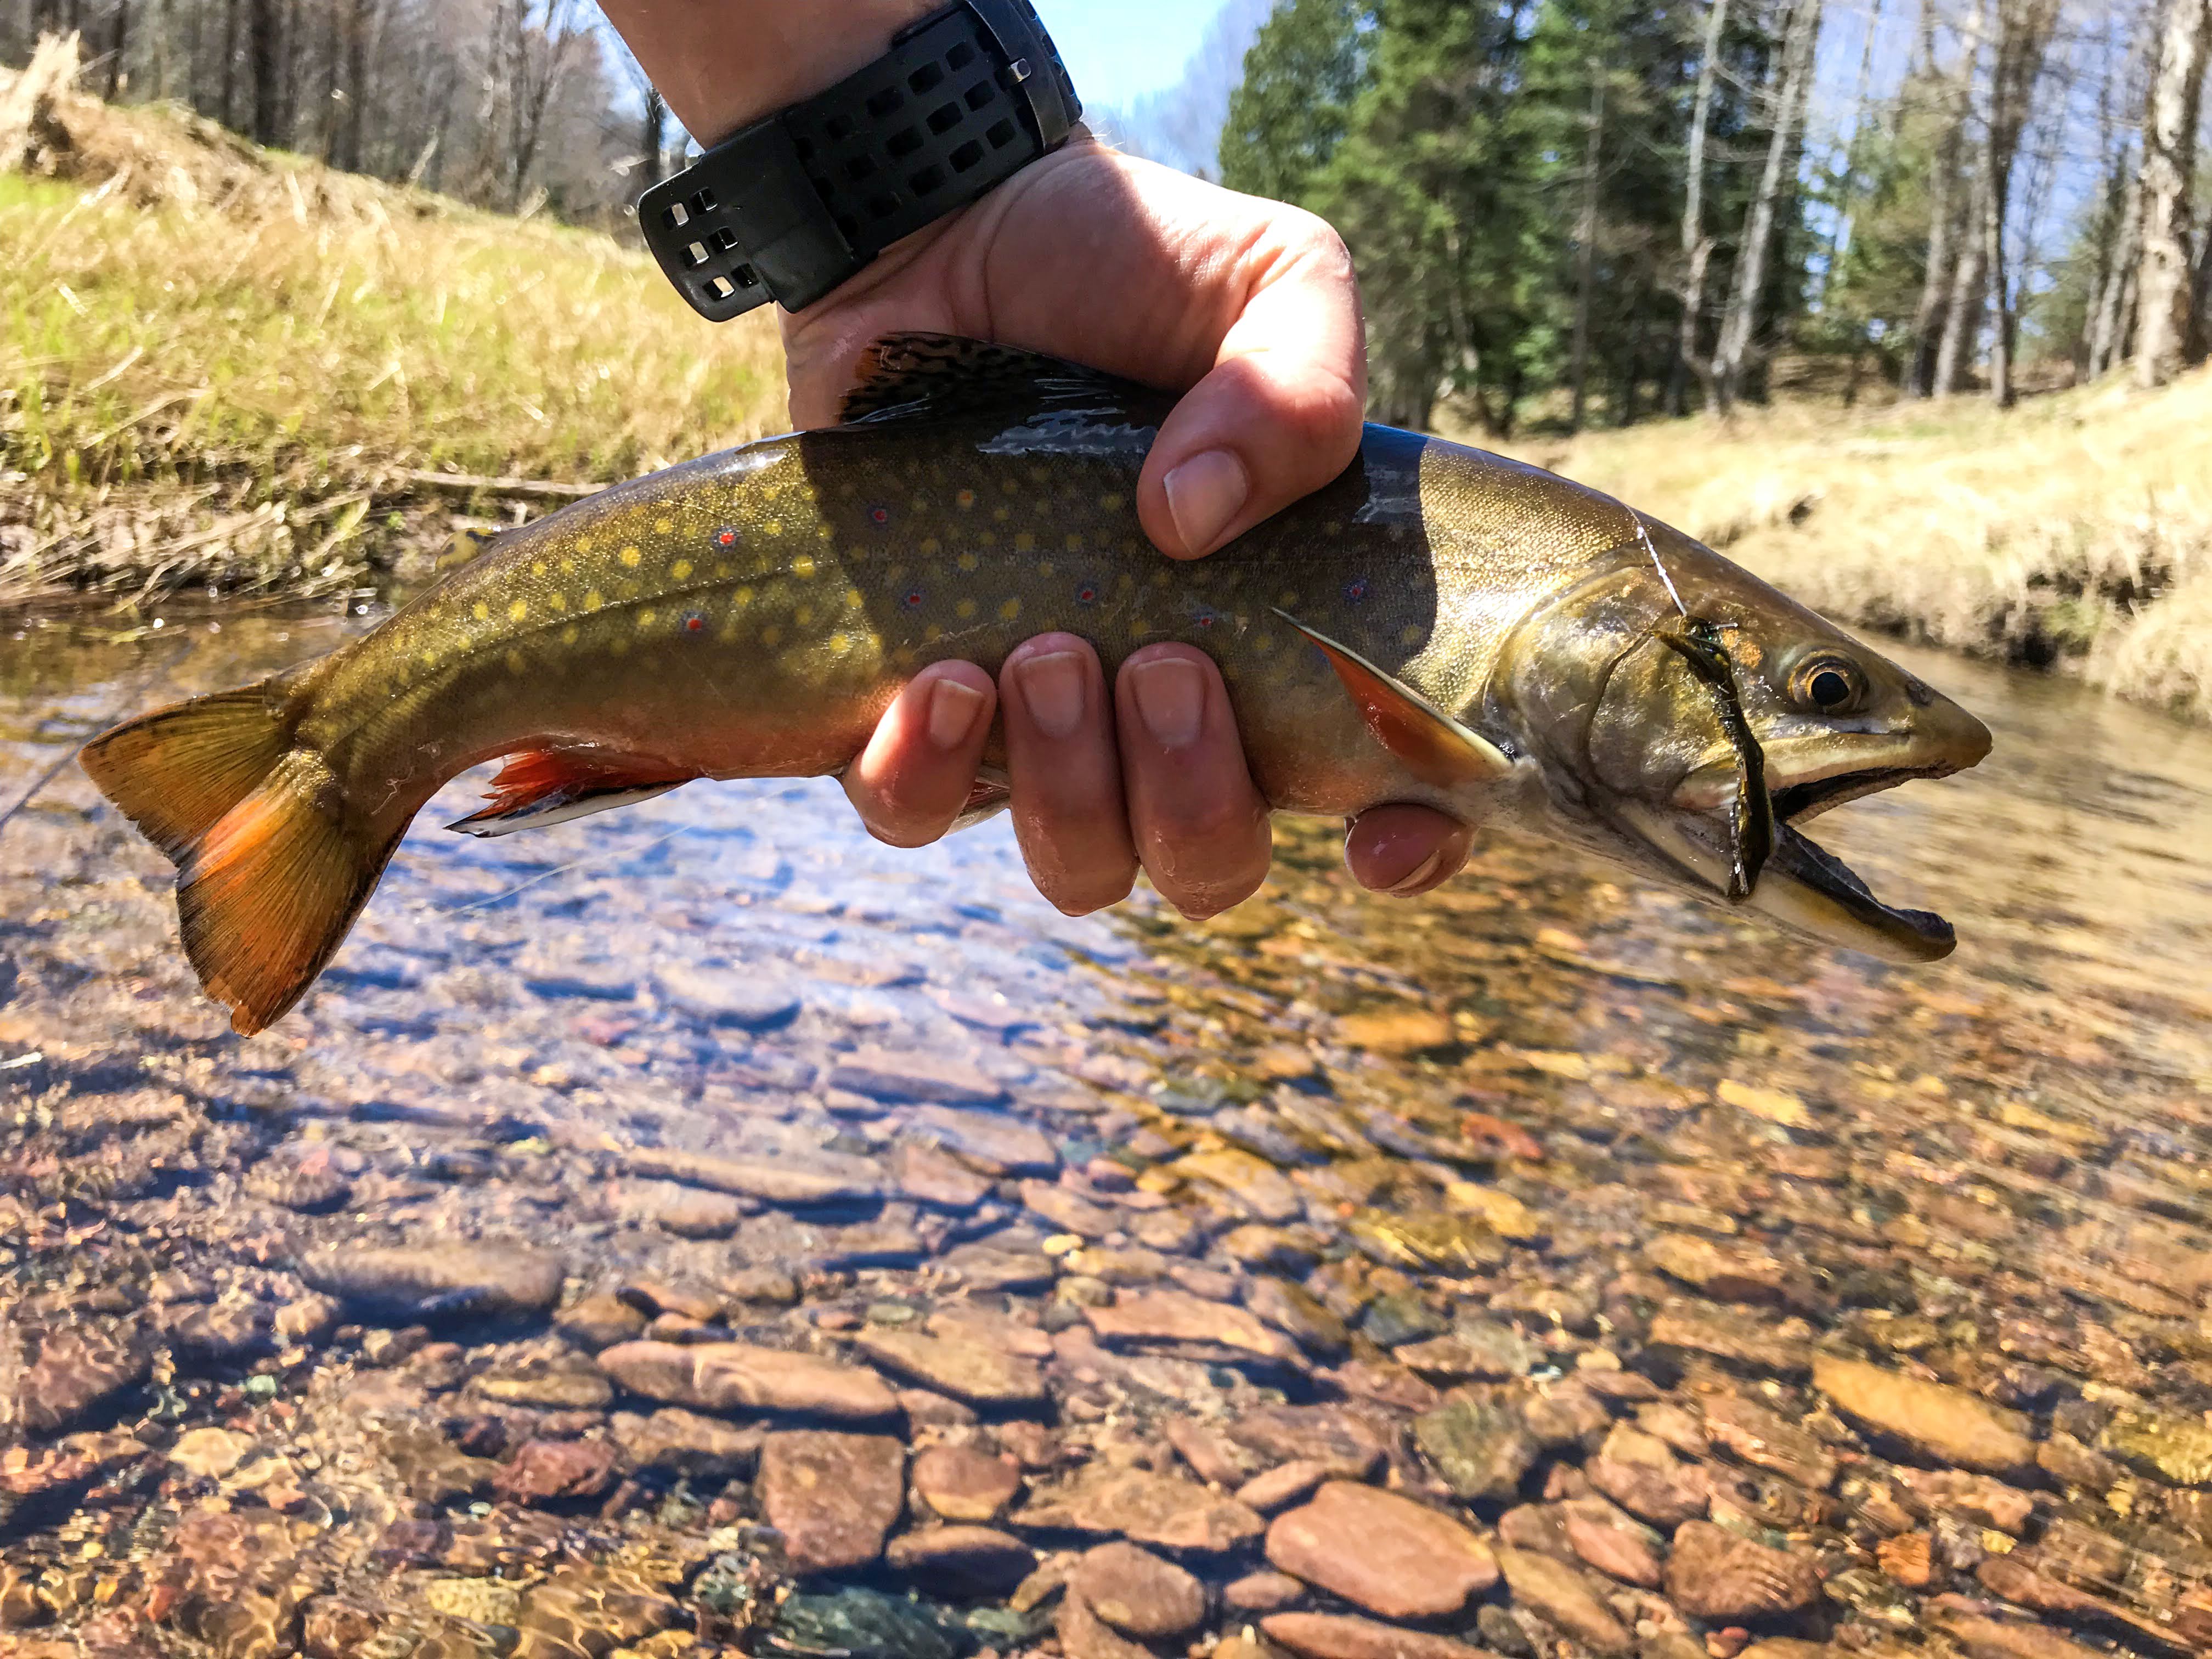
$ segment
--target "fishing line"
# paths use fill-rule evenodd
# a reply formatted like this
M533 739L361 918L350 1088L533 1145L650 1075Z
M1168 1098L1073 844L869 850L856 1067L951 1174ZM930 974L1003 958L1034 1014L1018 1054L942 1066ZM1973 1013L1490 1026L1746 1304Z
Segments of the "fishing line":
M1638 539L1649 556L1679 613L1686 622L1689 619L1689 613L1666 568L1641 516L1632 512L1632 516Z
M98 729L105 730L118 722L138 702L155 681L177 665L190 651L193 642L188 638L179 641L179 647L167 660L142 674L111 714L97 721ZM66 746L62 755L37 777L18 799L0 812L0 834L3 834L10 823L78 757L82 745L72 744Z
M463 914L501 902L549 879L589 866L610 864L629 857L642 855L686 832L691 826L680 824L663 835L635 848L615 849L603 855L589 855L539 873L503 892L451 908L434 908L434 914L448 916Z

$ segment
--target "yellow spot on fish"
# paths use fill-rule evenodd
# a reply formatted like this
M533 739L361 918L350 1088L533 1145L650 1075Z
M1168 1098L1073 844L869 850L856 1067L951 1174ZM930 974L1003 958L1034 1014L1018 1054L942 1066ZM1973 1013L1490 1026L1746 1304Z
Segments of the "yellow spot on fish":
M679 582L689 579L693 572L693 567L690 561L678 559L671 568L672 579Z
M782 630L780 626L771 625L762 631L761 637L763 644L769 647L774 647L779 643L782 635Z
M1017 481L1012 478L1007 478L1002 481L1001 487L1003 493L1009 495L1017 495L1019 490L1019 485Z
M568 608L568 599L564 593L556 592L550 596L549 603L552 610L556 613L565 613Z
M976 500L975 493L971 489L963 488L957 492L955 497L957 506L963 510L973 508Z
M956 562L959 569L965 572L972 572L977 568L978 562L976 555L971 551L960 553Z
M600 590L594 588L587 591L584 599L584 607L586 611L594 612L602 608L605 602Z
M527 616L529 608L526 601L518 598L508 606L508 616L511 621L520 623Z
M844 602L847 606L857 608L864 603L864 596L857 587L848 587L844 593Z
M726 643L732 642L738 639L739 633L738 626L733 620L726 623L717 635L718 641Z
M816 562L812 556L802 553L793 560L791 568L792 574L801 579L810 579L815 574L817 568Z
M833 654L841 656L848 653L852 649L853 642L849 636L842 631L830 635L828 642L829 649Z
M575 560L569 556L563 556L559 562L559 569L562 574L573 574L575 568Z
M656 533L665 536L671 533L674 527L672 520L664 517L655 521L654 527Z
M943 629L939 625L933 623L926 626L924 636L924 643L933 643L942 638Z
M1167 586L1170 580L1169 574L1164 570L1155 572L1152 582L1152 586L1161 587Z
M524 654L520 649L512 649L506 653L505 659L506 666L511 674L520 676L526 672L528 663Z
M577 625L572 623L565 626L562 630L560 636L561 641L565 645L574 645L580 637L580 630Z
M1002 523L1007 521L1011 515L1010 509L1006 507L1002 506L995 509L993 515L994 521Z
M426 649L420 653L420 660L426 668L434 668L438 661L438 656L434 651Z
M1079 553L1083 550L1085 544L1083 537L1079 533L1071 532L1066 537L1065 548L1068 553Z
M714 576L716 580L726 580L732 574L732 567L726 563L718 563L714 569Z
M793 622L799 626L803 628L811 624L814 613L811 605L801 605L796 608L793 616Z
M975 615L977 608L975 601L971 599L963 599L957 602L955 608L957 617L963 620L970 619Z
M941 550L941 544L937 538L930 537L923 539L919 547L920 553L925 556L935 556ZM901 568L894 567L891 574L894 580L897 576Z
M657 618L657 612L649 607L641 610L638 612L635 620L635 625L641 629L647 628L653 624Z
M1010 622L1015 620L1021 612L1021 601L1018 598L1006 599L999 608L999 616L1001 620Z
M1014 545L1016 551L1024 553L1034 551L1036 544L1035 536L1028 532L1023 532L1017 534L1014 539Z
M780 537L784 530L781 520L770 520L764 522L760 527L763 534L769 537Z
M625 637L617 636L609 642L609 650L613 656L619 657L626 655L629 647L629 641Z
M596 544L594 538L588 537L580 538L576 544L579 552L588 553L593 550Z
M1262 653L1271 652L1274 647L1274 639L1271 634L1262 633L1255 636L1252 642L1255 648Z
M1040 562L1037 568L1037 574L1042 578L1048 579L1054 575L1055 568L1053 562L1048 560Z
M489 611L488 604L483 601L477 601L473 607L473 615L477 621L489 621Z
M995 548L997 542L997 538L994 532L987 531L976 533L975 541L977 545L986 549Z
M621 563L627 568L635 568L641 562L641 555L640 550L635 545L627 545L621 549L618 556Z
M1119 493L1109 492L1099 496L1098 504L1102 510L1110 512L1119 510L1123 504L1123 498Z
M1400 636L1401 645L1410 647L1418 644L1422 637L1422 632L1419 625L1408 625L1401 630Z
M731 595L731 603L733 610L742 610L749 606L754 596L754 591L749 586L738 587Z
M900 647L891 653L890 660L893 665L901 670L911 669L919 659L917 653L911 647Z
M1279 605L1287 608L1296 604L1298 599L1298 593L1294 590L1285 590L1279 595L1277 602Z
M530 568L532 575L542 577L547 574L547 565L543 559L533 561Z

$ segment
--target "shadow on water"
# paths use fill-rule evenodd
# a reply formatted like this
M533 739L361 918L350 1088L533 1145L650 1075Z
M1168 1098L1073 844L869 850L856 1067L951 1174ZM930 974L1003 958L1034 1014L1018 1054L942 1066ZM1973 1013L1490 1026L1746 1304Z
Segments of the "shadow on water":
M914 855L870 842L829 783L697 786L616 816L489 843L442 834L472 793L456 784L419 820L355 935L299 1013L245 1041L196 992L174 945L167 866L68 770L5 828L0 873L0 1650L346 1654L1023 1651L1109 1659L1258 1643L1318 1659L1939 1652L2069 1659L2087 1649L2178 1655L2212 1644L2212 738L2039 679L1933 659L1914 664L1990 719L2000 747L1978 773L1854 805L1818 832L1888 897L1942 908L1965 942L1949 963L1904 971L1810 948L1540 847L1499 842L1447 891L1409 905L1358 895L1324 827L1285 825L1263 896L1203 927L1147 906L1069 921L1035 898L1002 823ZM352 620L262 616L122 639L54 623L0 650L0 805L106 720L326 650Z

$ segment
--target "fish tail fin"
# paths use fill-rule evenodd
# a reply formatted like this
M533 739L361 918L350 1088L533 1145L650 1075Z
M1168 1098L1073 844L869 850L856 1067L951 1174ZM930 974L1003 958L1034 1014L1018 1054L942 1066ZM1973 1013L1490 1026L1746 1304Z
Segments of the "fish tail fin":
M204 988L232 1009L234 1029L248 1035L265 1028L295 1004L339 945L386 863L398 836L379 836L350 807L339 781L320 753L295 743L295 720L272 684L199 699L155 712L108 732L85 748L81 762L97 786L179 869L177 899L183 945Z

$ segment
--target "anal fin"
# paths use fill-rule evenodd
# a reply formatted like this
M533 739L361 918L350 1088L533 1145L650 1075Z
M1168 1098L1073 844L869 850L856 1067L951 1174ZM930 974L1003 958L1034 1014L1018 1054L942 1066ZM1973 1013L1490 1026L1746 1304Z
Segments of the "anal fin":
M1417 778L1446 789L1498 780L1511 772L1513 762L1493 744L1448 714L1425 696L1346 647L1278 609L1275 613L1322 651L1376 738Z
M553 750L528 750L510 757L493 780L485 808L447 826L452 830L480 837L499 836L525 830L544 828L656 797L693 780L690 775L671 778L649 768Z

